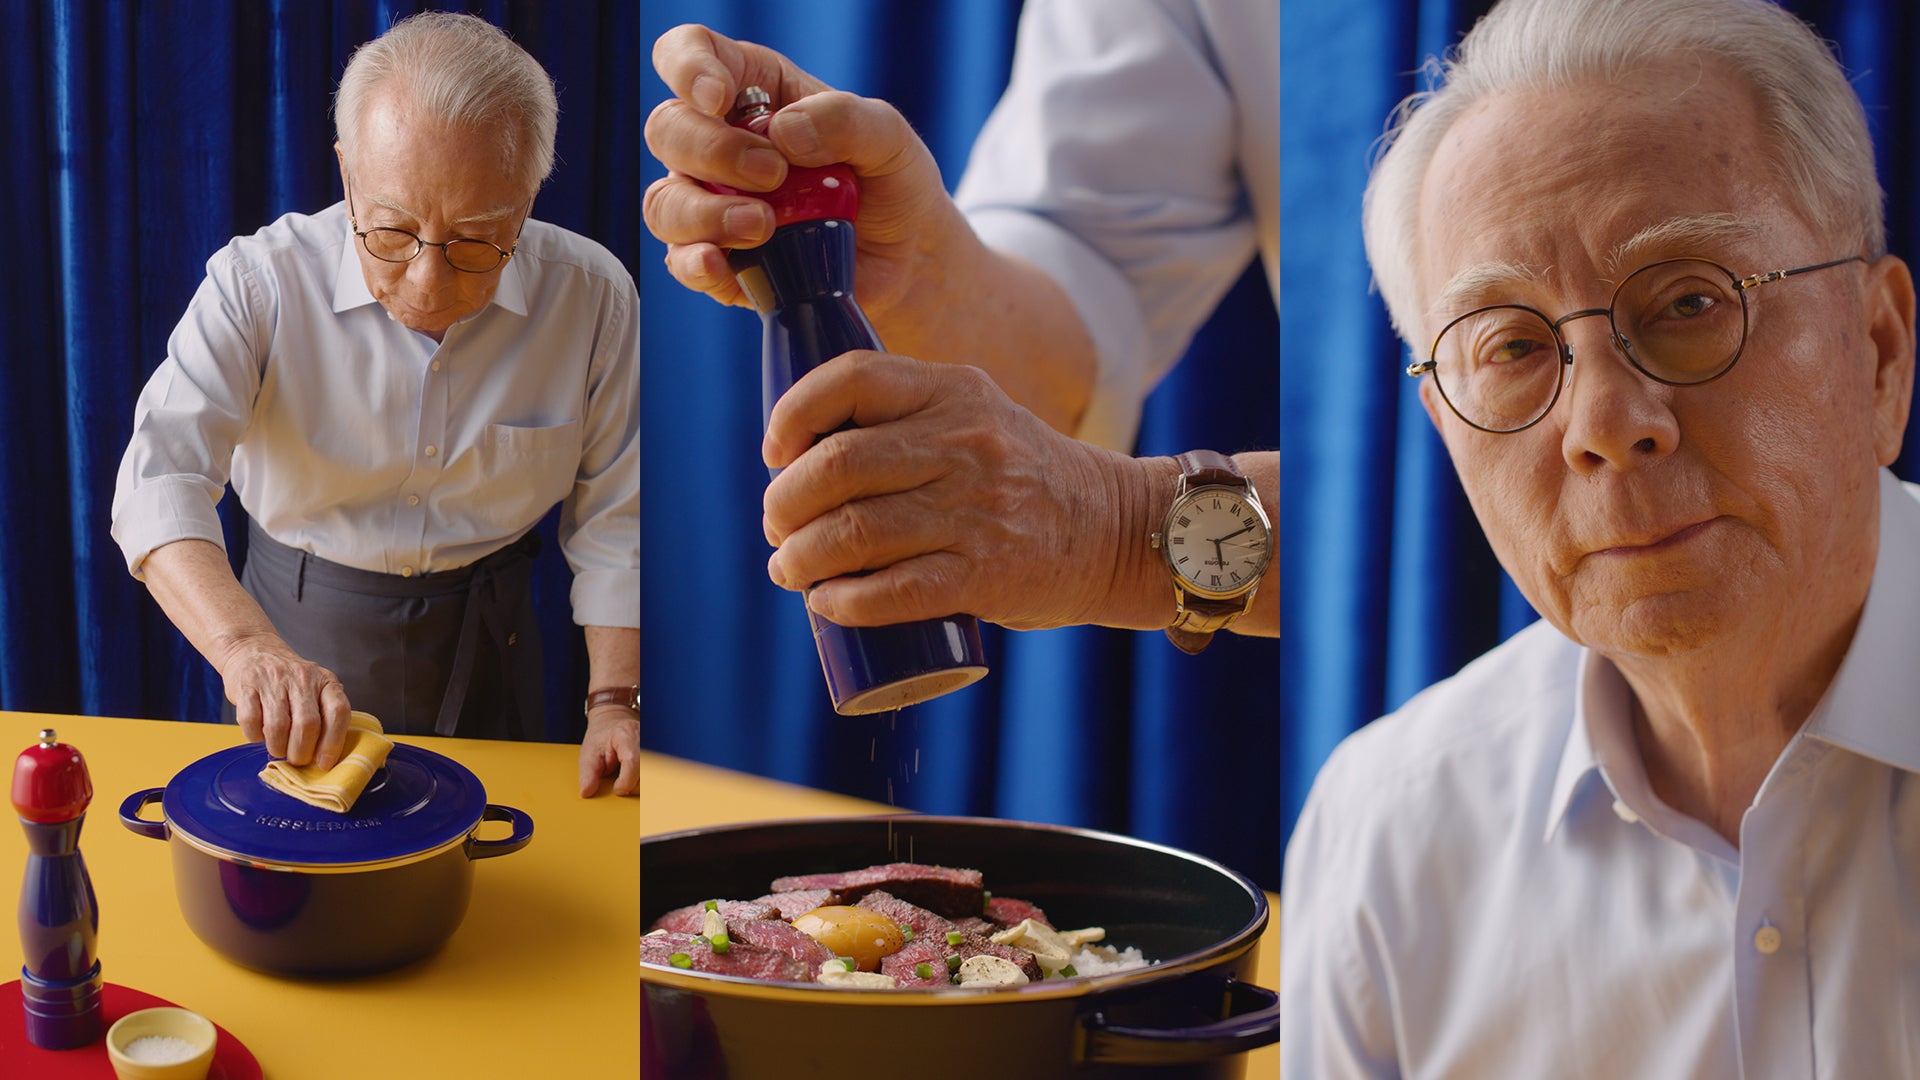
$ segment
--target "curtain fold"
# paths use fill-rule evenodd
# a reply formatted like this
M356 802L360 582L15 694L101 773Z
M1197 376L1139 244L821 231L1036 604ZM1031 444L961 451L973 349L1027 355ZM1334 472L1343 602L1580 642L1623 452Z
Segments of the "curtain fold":
M1426 59L1453 45L1491 3L1432 0L1359 0L1335 8L1302 0L1282 0L1282 420L1283 828L1289 833L1316 772L1339 739L1465 664L1537 617L1494 559L1404 368L1408 361L1371 286L1360 231L1360 200L1375 145L1389 111L1402 96L1429 85L1419 73ZM1892 253L1920 259L1920 222L1915 218L1916 147L1920 145L1920 80L1909 55L1917 14L1906 5L1884 0L1785 3L1834 43L1864 102L1878 150ZM1920 476L1920 450L1913 423L1895 472L1910 479Z
M351 50L396 20L428 7L472 11L504 27L548 69L560 87L559 170L536 201L536 216L600 240L637 273L639 248L638 0L517 0L476 4L369 3L364 0L232 0L156 3L57 0L0 4L0 56L11 152L0 178L0 211L11 258L0 300L0 495L10 512L0 520L0 708L200 720L218 718L222 686L126 569L107 527L115 474L130 433L135 401L216 248L291 211L314 212L341 198L332 148L332 90ZM548 646L548 735L577 740L586 670L583 646L566 601L571 575L558 553L549 514L534 598ZM244 517L230 495L220 506L230 550L237 560L244 551Z
M747 309L725 309L678 286L661 266L665 248L649 237L643 274L643 593L644 745L652 749L931 812L977 814L1102 828L1199 851L1273 888L1279 878L1277 642L1222 635L1202 657L1180 655L1161 635L1090 628L1021 632L982 627L992 674L970 689L891 715L843 718L832 713L800 599L766 581L767 548L757 525L767 475L760 461L759 322ZM691 21L778 49L831 85L894 102L932 148L949 189L957 183L975 134L1006 83L1020 3L1015 0L952 0L908 5L875 0L824 0L800 7L757 0L648 0L641 14L646 44L677 23ZM1169 454L1197 446L1232 451L1277 447L1278 336L1267 284L1254 266L1148 404L1136 453ZM684 518L690 507L735 523L703 533L696 561L686 545ZM643 108L650 111L667 92L651 72L643 81ZM642 170L648 183L664 173L650 155Z

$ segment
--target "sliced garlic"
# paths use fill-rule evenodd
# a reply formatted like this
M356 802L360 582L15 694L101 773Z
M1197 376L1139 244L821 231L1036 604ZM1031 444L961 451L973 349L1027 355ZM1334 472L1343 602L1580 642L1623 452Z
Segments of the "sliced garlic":
M1031 919L1026 919L1013 926L991 935L991 940L997 944L1010 945L1033 953L1043 970L1050 973L1070 964L1073 949L1058 932Z
M891 989L897 985L891 976L877 972L846 971L837 962L829 961L823 965L816 978L818 984L840 988L868 988Z
M709 909L705 911L702 931L700 936L704 936L710 940L715 936L726 932L726 926L724 920L717 910Z
M1103 927L1090 927L1076 930L1055 931L1068 947L1075 948L1088 943L1105 940L1106 932Z
M965 959L958 968L959 984L963 986L1013 986L1026 984L1029 980L1019 966L1003 958L987 954L981 954Z

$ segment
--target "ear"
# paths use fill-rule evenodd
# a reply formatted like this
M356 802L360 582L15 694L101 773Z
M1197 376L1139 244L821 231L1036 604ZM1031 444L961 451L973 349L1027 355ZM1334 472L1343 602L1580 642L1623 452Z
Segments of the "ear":
M1875 357L1873 436L1877 459L1881 466L1891 465L1900 452L1911 406L1915 366L1916 308L1915 289L1910 269L1902 259L1887 254L1870 265L1863 304Z
M1419 378L1418 391L1422 403L1436 432L1444 437L1442 422L1443 413L1449 410L1440 396L1434 379L1430 374Z

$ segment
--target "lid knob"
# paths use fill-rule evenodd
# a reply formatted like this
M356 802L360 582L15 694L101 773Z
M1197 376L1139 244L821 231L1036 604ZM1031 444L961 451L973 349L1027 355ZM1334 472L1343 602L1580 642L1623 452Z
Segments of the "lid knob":
M92 792L90 777L83 758L77 748L58 742L55 730L41 729L38 743L21 752L15 762L10 797L17 814L26 821L41 824L53 824L72 820L84 814L91 800Z

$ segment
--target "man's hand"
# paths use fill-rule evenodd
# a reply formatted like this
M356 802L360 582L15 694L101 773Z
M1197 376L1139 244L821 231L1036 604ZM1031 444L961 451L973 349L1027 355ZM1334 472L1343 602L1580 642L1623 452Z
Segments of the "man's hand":
M344 687L330 670L302 658L274 634L245 634L223 641L210 659L222 678L228 700L235 706L236 720L249 742L264 741L270 754L294 765L312 764L326 770L339 761L349 728L351 707Z
M846 162L860 179L861 190L857 275L860 304L885 338L907 328L915 303L941 303L940 297L913 298L913 288L926 269L970 251L983 252L946 192L932 154L897 110L883 102L834 91L770 48L727 38L701 26L682 25L660 36L652 50L655 69L674 95L651 113L644 129L649 149L671 172L645 192L642 211L651 233L668 245L667 268L680 283L730 305L747 303L727 265L725 248L758 246L772 236L774 216L763 199L712 193L699 182L708 180L753 193L771 191L784 181L789 163L808 167ZM752 84L767 90L777 111L764 138L726 122L739 91Z
M1173 599L1164 570L1151 565L1148 544L1154 490L1171 491L1171 463L1162 459L1137 461L1061 435L1015 404L982 371L867 352L845 354L805 375L773 408L762 453L768 466L785 469L766 490L764 529L775 548L768 575L785 589L808 590L812 610L842 625L877 625L965 612L1019 630L1092 622L1115 626L1162 627L1173 617Z
M617 773L612 785L612 794L624 796L638 794L639 722L631 711L618 705L598 707L588 715L588 728L582 743L579 761L580 792L583 799L597 794L603 777Z

